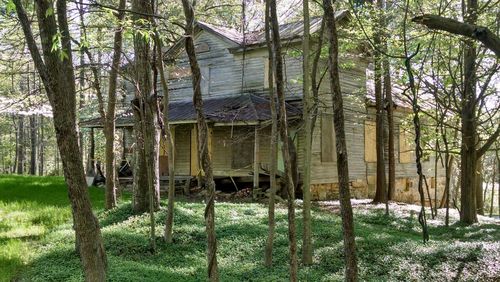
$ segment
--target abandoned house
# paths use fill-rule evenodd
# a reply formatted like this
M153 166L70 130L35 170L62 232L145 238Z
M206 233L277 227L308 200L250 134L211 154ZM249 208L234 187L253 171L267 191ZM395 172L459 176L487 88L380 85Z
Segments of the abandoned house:
M264 185L270 160L271 111L268 93L269 84L267 52L264 30L249 32L244 35L234 30L197 21L195 42L197 55L202 75L201 87L204 100L204 109L209 128L209 146L215 178L239 186L261 180ZM348 149L351 196L358 198L368 198L374 196L376 179L375 120L374 103L367 93L370 57L354 51L340 55L341 65L341 86L344 97L346 138ZM182 39L165 52L166 63L169 67L169 121L173 128L175 149L175 175L181 177L194 177L201 173L197 150L196 116L192 101L192 87L189 64ZM319 87L318 110L313 134L311 194L314 200L336 199L338 194L334 129L328 74L322 80ZM287 110L291 136L296 149L298 170L302 169L303 150L302 111L302 62L300 53L303 26L302 21L279 26L284 54ZM401 120L412 111L408 108L398 104L395 110L396 201L418 202L417 180L412 139L412 128L403 126ZM126 141L124 159L132 161L133 133L133 122L132 111L128 110L117 117L117 127L123 128ZM423 163L433 198L435 188L442 189L444 180L442 165L435 179L433 157ZM166 157L165 142L160 141L160 176L165 179L168 172L168 163ZM91 128L101 128L99 117L82 122L81 126ZM321 26L321 18L312 18L311 23L311 34L317 35ZM341 24L349 18L348 11L336 12L336 20ZM278 154L278 169L283 170L282 154ZM133 88L128 86L128 95L133 98ZM259 178L253 179L254 170L259 172Z

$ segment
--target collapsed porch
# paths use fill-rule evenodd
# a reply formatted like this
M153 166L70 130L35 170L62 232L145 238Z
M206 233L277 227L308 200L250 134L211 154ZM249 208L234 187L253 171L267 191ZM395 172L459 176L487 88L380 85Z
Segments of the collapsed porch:
M271 112L269 100L252 94L244 94L239 96L207 98L204 101L204 113L209 127L208 144L218 189L233 189L265 187L269 180L269 176L271 128ZM196 123L196 114L191 100L174 101L169 104L169 120L174 141L174 161L176 181L179 188L185 189L186 182L199 178L203 175L198 154L198 131ZM135 162L134 122L131 108L116 116L116 127L123 129L123 150L122 163L127 164L133 173ZM166 140L162 136L159 146L159 166L160 184L161 190L165 188L168 182L168 161ZM287 102L287 114L292 126L301 118L301 110ZM100 117L81 122L81 127L90 128L102 128ZM132 175L122 175L119 180L126 186L132 186ZM278 163L282 162L280 154L278 154Z

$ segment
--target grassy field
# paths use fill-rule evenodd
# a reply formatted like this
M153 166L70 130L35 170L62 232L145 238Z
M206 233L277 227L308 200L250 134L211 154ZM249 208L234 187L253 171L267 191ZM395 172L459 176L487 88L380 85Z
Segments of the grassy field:
M431 241L424 245L421 241L420 228L415 214L410 206L391 204L393 211L389 217L384 216L382 207L361 203L355 206L356 234L361 280L376 281L498 281L500 277L500 226L493 222L485 222L467 228L454 224L449 229L443 228L441 219L430 221ZM15 177L0 176L0 280L41 281L83 281L83 276L78 258L74 251L74 237L71 227L66 188L61 178ZM157 215L158 251L155 255L150 252L148 240L148 215L133 215L129 201L124 201L116 209L106 212L102 210L103 191L91 188L91 198L101 223L108 257L108 277L110 281L205 281L205 239L202 201L180 200L175 207L174 244L168 245L161 240L165 217L165 207ZM267 231L267 209L265 205L256 203L251 204L225 203L217 202L216 207L219 270L222 281L288 281L288 252L286 210L284 206L279 206L277 212L277 225L273 268L263 267L263 252ZM343 277L343 260L341 224L336 203L327 203L313 210L314 254L314 265L300 267L299 276L301 281L341 281ZM298 234L300 240L301 218L298 209Z

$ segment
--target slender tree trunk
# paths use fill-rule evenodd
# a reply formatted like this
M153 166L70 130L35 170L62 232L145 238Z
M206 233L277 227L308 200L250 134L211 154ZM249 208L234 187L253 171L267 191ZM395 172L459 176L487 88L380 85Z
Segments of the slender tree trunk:
M168 200L166 221L165 224L165 231L164 238L167 243L172 243L173 239L174 206L175 188L175 156L174 139L172 133L174 129L169 125L169 93L166 74L164 73L162 46L161 40L157 31L155 32L155 41L157 53L160 80L163 92L163 125L161 126L163 130L163 135L167 142L168 167L169 173Z
M208 149L208 129L203 110L203 102L200 83L201 83L201 73L196 56L194 40L194 28L195 18L193 8L189 0L182 0L183 8L186 19L186 29L185 46L187 57L188 55L192 75L193 97L193 102L197 115L198 137L198 151L205 177L207 191L206 198L205 219L207 238L207 253L208 277L210 281L219 281L216 251L217 253L217 246L215 228L215 184L213 177L212 161Z
M269 0L271 29L272 33L273 43L274 72L276 80L276 90L279 103L279 131L282 144L282 152L285 170L283 179L287 188L288 201L288 229L289 247L290 281L297 281L298 279L297 275L298 267L297 256L295 216L295 189L290 152L290 146L294 146L289 141L285 96L283 69L283 61L281 47L281 41L279 31L279 26L277 14L276 0Z
M45 163L45 154L44 150L45 148L44 129L44 119L43 115L40 115L39 125L40 135L40 139L39 146L40 144L39 151L39 175L42 176L44 175Z
M328 62L330 82L330 87L332 94L333 113L334 111L333 121L335 129L337 161L337 171L339 182L339 196L341 208L343 237L344 241L345 276L345 281L357 281L357 262L355 240L353 217L352 209L350 199L349 182L348 159L345 135L343 100L340 84L338 52L339 52L337 31L332 3L330 0L323 0L324 15L327 28L327 35L329 43L329 57Z
M483 166L482 159L480 156L477 160L475 174L476 172L476 181L475 186L477 214L484 215L484 207L483 186Z
M24 116L19 114L18 119L18 136L17 157L17 174L24 174L25 160L25 152L24 123Z
M389 59L385 58L383 61L384 79L384 91L387 102L388 135L388 194L387 196L388 200L393 200L395 192L395 158L395 142L394 138L395 134L394 125L394 106L392 94L391 76Z
M72 58L70 35L67 18L66 1L60 0L56 2L56 13L48 13L48 9L53 9L52 2L37 0L35 5L43 55L43 61L32 32L30 22L20 0L14 0L18 16L32 57L38 72L42 78L53 112L57 143L63 164L65 178L68 186L77 242L85 276L86 281L105 281L107 262L98 220L92 212L90 200L88 195L81 155L74 152L79 152L79 146L76 119L76 98L75 79ZM59 32L62 50L55 52L53 50L52 40ZM60 51L64 51L67 56L60 56Z
M427 225L425 209L425 193L423 188L424 180L428 192L428 187L423 173L422 162L423 150L421 146L421 130L420 115L421 109L417 97L417 91L411 64L411 59L419 52L419 46L413 54L409 55L406 43L406 32L405 34L404 43L405 60L404 62L406 71L408 76L409 88L411 92L411 96L409 96L412 105L413 117L413 124L415 132L415 152L416 160L415 160L418 177L418 189L421 208L419 213L418 220L422 228L423 243L429 241L429 235Z
M116 207L117 201L116 187L115 180L117 176L116 171L115 137L116 102L117 98L117 82L122 50L122 34L123 28L121 22L123 21L125 14L126 0L120 0L118 8L119 10L117 18L119 25L116 29L114 34L113 55L111 68L108 85L108 100L106 114L103 118L104 122L104 128L106 143L105 147L106 161L106 171L107 173L105 195L105 209L111 209Z
M16 173L18 160L19 148L19 125L17 124L16 123L17 116L13 115L12 116L12 122L15 128L15 133L14 131L15 139L15 152L13 160L13 164L10 170L12 174L13 173Z
M500 217L500 158L498 150L496 152L497 173L497 177L498 177L497 181L498 189L498 214Z
M96 175L96 171L95 152L95 139L94 128L90 128L90 147L88 152L88 156L86 174L88 176L94 176Z
M36 175L37 171L37 163L38 165L37 156L38 141L37 130L37 116L32 114L29 118L30 122L30 137L31 141L30 168L30 174L32 175Z
M275 198L277 187L277 180L276 182L278 151L278 124L276 108L276 100L274 91L275 87L274 80L274 64L273 51L271 39L270 22L270 1L267 0L265 4L265 32L268 54L268 66L269 95L271 114L271 137L270 148L271 152L270 163L270 187L268 209L268 234L265 251L265 265L269 267L272 266L273 249L273 245L275 233Z
M491 196L490 205L489 217L492 217L493 213L494 204L495 186L495 181L497 172L497 168L498 164L496 157L494 160L493 171L491 178L492 186Z
M376 154L377 158L376 163L376 170L377 174L376 181L376 191L374 199L374 203L378 203L387 202L385 161L385 149L384 132L385 128L384 113L384 95L382 87L382 76L383 72L381 64L382 64L382 55L378 49L382 47L382 32L383 16L379 15L378 14L376 28L374 36L374 43L376 48L374 51L374 75L375 87L376 119ZM382 13L383 3L385 1L377 1L378 5L378 13ZM389 212L387 208L385 212Z
M313 100L311 96L311 86L310 65L309 61L310 53L310 29L309 6L309 1L303 1L303 18L304 22L303 43L303 101L304 109L303 113L305 145L303 150L304 152L303 175L303 184L302 188L303 192L303 227L302 262L304 265L308 265L312 264L312 255L311 204L311 194L310 189L311 179L312 145L312 126Z

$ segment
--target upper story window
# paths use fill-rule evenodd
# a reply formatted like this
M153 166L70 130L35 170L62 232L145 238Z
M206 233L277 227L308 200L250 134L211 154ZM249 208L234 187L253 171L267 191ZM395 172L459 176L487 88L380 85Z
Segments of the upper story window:
M200 43L196 43L195 48L195 52L198 53L202 53L210 51L210 49L209 45L205 42L198 42Z

